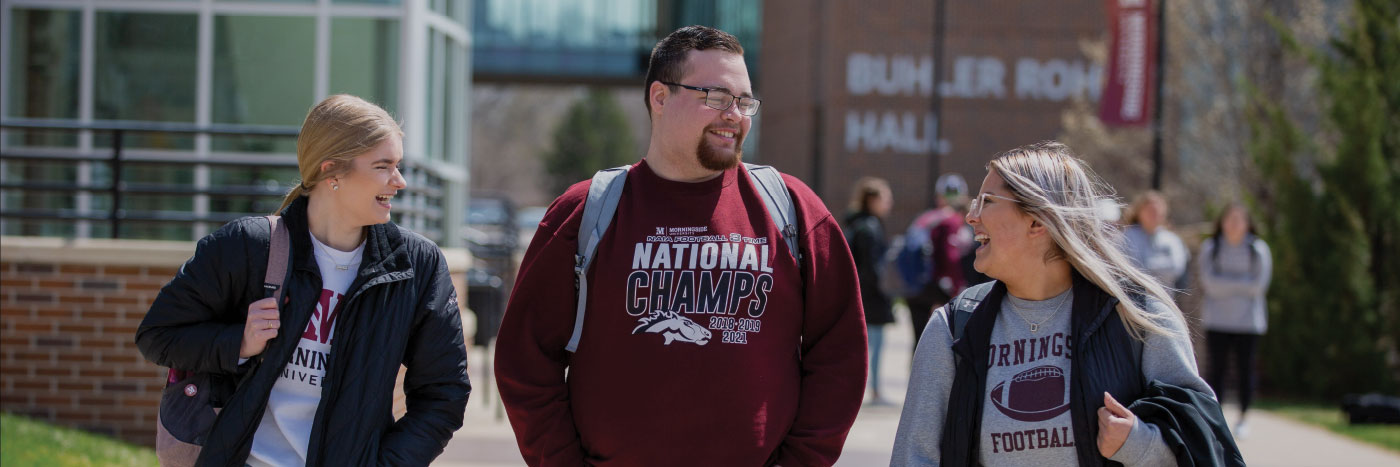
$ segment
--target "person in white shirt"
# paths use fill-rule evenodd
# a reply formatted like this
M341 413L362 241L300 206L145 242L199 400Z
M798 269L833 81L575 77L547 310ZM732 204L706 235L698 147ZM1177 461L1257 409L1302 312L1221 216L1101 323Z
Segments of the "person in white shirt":
M203 441L197 465L428 465L462 424L470 387L466 371L466 353L456 295L444 256L434 243L389 221L393 198L408 185L399 169L403 160L402 129L385 110L358 97L336 94L310 110L296 143L301 182L288 193L278 213L290 236L281 304L264 284L272 235L268 220L260 216L237 219L201 240L194 255L161 291L138 330L135 342L148 360L175 369L209 375L227 384L210 386L213 406L223 408ZM406 367L403 386L408 413L396 418L392 407L399 368Z

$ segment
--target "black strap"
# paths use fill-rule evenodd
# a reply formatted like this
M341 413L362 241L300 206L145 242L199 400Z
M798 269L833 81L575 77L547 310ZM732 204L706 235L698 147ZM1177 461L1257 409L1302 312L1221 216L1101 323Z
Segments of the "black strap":
M973 312L989 293L996 281L991 281L970 287L959 294L947 305L949 325L954 341L961 338L967 323L970 319Z

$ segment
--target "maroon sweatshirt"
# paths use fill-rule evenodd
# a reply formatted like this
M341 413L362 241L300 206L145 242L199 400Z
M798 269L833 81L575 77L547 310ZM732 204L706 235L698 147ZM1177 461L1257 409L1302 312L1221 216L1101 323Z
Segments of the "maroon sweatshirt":
M836 461L861 403L866 373L865 329L854 264L839 227L817 196L799 180L784 174L796 206L804 264L799 268L748 177L735 168L712 180L693 184L660 179L643 160L632 168L611 227L602 237L589 276L588 311L577 353L565 352L576 313L573 270L577 236L589 182L577 183L552 203L526 253L498 336L495 375L524 459L531 465L803 465L830 465Z

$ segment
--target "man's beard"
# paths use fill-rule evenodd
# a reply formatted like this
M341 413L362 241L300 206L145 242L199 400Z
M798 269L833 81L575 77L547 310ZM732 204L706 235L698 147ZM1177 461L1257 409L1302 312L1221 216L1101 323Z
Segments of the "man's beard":
M697 158L701 166L708 170L717 171L723 171L736 167L742 158L742 148L743 138L747 134L741 134L736 130L736 137L732 154L726 154L724 150L716 147L709 143L705 135L709 134L711 129L707 128L703 134L697 146Z

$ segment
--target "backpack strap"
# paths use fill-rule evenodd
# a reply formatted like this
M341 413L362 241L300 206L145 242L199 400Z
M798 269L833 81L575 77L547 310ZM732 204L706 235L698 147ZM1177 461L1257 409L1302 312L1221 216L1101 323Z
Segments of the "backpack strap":
M746 171L751 181L755 184L772 220L778 228L788 246L790 252L800 267L803 258L798 246L798 228L796 224L796 215L793 202L779 171L770 166L745 163Z
M975 310L986 297L993 287L996 281L990 281L970 287L959 294L947 306L949 327L955 341L961 338L966 325Z
M270 225L271 237L267 267L264 280L264 288L267 292L267 296L275 298L280 308L283 295L283 286L286 276L290 253L290 235L285 223L280 216L270 215L265 217Z
M588 286L586 273L593 260L600 239L607 230L615 214L631 165L598 171L592 178L578 235L574 271L576 295L576 313L573 333L565 349L570 352L576 352L581 336L587 302Z

